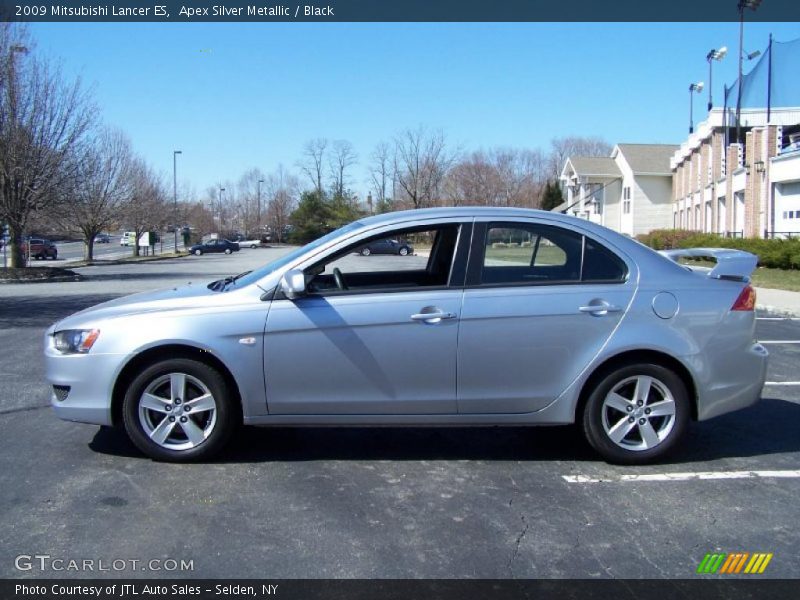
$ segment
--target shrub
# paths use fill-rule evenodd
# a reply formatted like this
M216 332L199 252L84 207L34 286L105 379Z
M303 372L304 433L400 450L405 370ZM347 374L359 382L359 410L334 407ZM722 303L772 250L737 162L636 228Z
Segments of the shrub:
M636 237L640 242L657 250L704 247L737 249L749 252L759 257L759 266L770 268L787 269L800 269L800 238L782 239L736 238L726 238L715 234L701 233L684 230L654 230L649 233Z

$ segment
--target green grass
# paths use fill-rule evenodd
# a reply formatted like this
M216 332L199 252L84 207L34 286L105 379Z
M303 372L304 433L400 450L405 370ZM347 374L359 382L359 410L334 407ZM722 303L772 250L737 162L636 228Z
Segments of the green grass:
M768 268L759 268L752 274L752 281L753 285L760 287L787 290L800 292L800 271L796 270L770 269Z
M529 266L531 260L533 249L532 247L495 247L489 246L486 250L486 259L505 261L513 263L520 266ZM537 253L536 260L536 265L563 265L565 261L565 255L563 250L554 246L550 246L540 245Z

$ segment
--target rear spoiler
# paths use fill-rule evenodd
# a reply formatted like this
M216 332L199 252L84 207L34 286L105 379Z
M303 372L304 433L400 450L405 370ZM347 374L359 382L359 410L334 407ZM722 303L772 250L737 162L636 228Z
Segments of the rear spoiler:
M699 258L712 258L716 260L716 266L710 270L708 276L712 278L749 282L751 274L758 264L758 256L744 251L721 248L692 248L690 249L677 249L660 251L661 254L676 262L682 257Z

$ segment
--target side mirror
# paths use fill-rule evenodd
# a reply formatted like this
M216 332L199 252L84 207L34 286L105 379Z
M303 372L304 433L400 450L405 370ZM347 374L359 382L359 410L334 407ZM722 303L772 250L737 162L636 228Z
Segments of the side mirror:
M297 269L293 269L286 272L282 278L280 284L280 288L283 294L289 299L294 299L305 295L306 291L305 276L304 271Z

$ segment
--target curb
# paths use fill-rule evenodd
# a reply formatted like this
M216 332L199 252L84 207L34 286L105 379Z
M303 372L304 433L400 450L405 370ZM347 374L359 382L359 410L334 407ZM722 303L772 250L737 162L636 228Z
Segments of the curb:
M137 259L117 259L104 261L102 260L93 260L90 262L81 261L70 263L70 268L97 267L130 264L137 264L149 262L156 262L166 260L183 258L191 255L188 254L180 254L178 255L164 256L144 257Z
M72 282L83 281L84 277L78 274L70 276L59 276L50 278L28 279L30 280L22 279L0 279L0 285L30 284L43 283L66 282Z
M756 309L774 314L777 316L794 317L800 317L800 311L778 307L770 305L756 304Z

